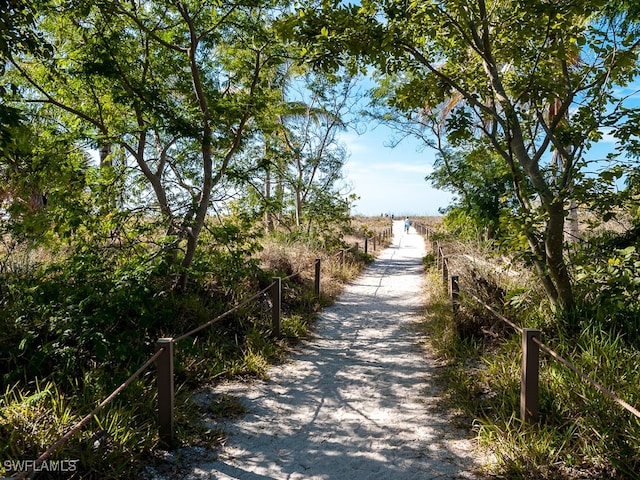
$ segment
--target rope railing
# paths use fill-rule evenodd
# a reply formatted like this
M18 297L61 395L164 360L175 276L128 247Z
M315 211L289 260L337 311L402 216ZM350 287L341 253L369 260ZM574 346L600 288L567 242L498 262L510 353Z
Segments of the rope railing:
M159 348L147 361L89 413L71 427L72 428L54 443L33 462L29 464L29 469L19 473L13 478L21 480L27 477L46 461L49 457L59 449L136 379L152 364L171 352L171 358L169 362L169 374L173 378L173 344L185 339L218 322L241 309L270 290L281 282L274 281L268 286L229 310L209 321L177 337L168 339L162 339L158 341ZM164 395L167 399L163 399L163 393L158 392L159 414L159 426L161 441L172 444L174 435L173 426L173 406L174 402L173 379L169 383L172 391ZM320 269L320 259L316 259L313 265ZM158 378L165 376L159 367ZM163 426L168 424L172 427L166 431ZM313 289L319 293L319 284ZM162 403L169 404L169 408L164 407ZM162 390L160 379L158 389ZM161 417L169 415L170 419ZM277 276L275 280L281 280Z
M288 276L282 277L282 280L290 280L294 278L299 277L303 272L308 270L317 265L320 260L321 259L317 258L314 261L302 267L297 271L290 274Z
M369 252L369 242L373 241L373 251L376 251L379 246L382 246L385 239L392 237L393 232L391 227L388 227L370 236L366 236L356 237L362 239L364 244L363 252L366 256ZM342 248L332 256L338 258L340 265L344 265L346 259L345 254L347 252L353 252L354 257L358 258L360 250L360 242L355 242L353 246L349 248Z
M272 300L272 329L274 336L280 337L281 298L282 294L281 282L298 276L303 272L314 267L314 293L319 297L320 288L321 258L316 258L313 263L307 265L296 272L283 278L275 276L271 284L227 311L181 335L171 338L162 338L157 341L157 350L143 365L91 411L75 424L61 437L41 454L36 460L29 464L29 468L13 477L17 480L21 480L30 475L113 400L147 369L152 364L156 361L158 373L158 428L161 442L168 445L173 443L175 435L174 416L175 391L173 381L173 347L176 343L188 338L237 312L267 292L271 292ZM344 261L344 249L337 253ZM390 234L385 229L380 238L383 238Z
M364 251L365 255L369 253L369 242L372 241L373 243L373 250L376 251L378 244L382 245L385 239L393 237L393 227L386 227L381 231L377 232L372 235L364 235L361 237L364 243ZM355 253L357 256L359 249L359 244L357 241L354 247Z
M521 401L520 410L521 419L530 423L537 421L538 417L539 393L538 389L539 377L539 350L542 350L567 368L573 371L584 381L590 384L600 392L640 419L640 411L621 398L612 391L591 378L540 340L541 330L535 329L523 328L502 315L471 292L465 291L467 295L493 315L520 333L522 337ZM444 278L448 277L449 262L439 242L435 242L433 248L436 252L436 267L441 270ZM459 293L458 278L455 274L450 279L450 283L445 281L445 285L451 285L450 294L454 316L459 310Z
M598 382L590 378L571 363L562 357L545 344L538 339L533 340L538 344L540 348L559 362L574 372L585 382L589 383L603 394L615 402L640 419L640 411L622 399L613 392L602 385Z
M61 447L118 395L146 370L150 365L160 359L169 352L171 358L169 362L170 366L170 376L173 377L173 352L172 345L185 339L218 322L241 309L257 298L269 291L279 282L274 281L270 285L229 310L209 321L175 338L159 339L158 345L162 345L157 350L144 364L95 408L78 422L72 426L70 430L54 443L31 464L29 469L18 474L14 479L21 480L28 476ZM159 425L161 440L170 438L170 442L164 443L172 443L174 435L173 428L163 433L163 425L169 424L173 427L173 415L174 393L172 387L167 400L163 400L163 394L159 392L158 397L159 409ZM172 418L168 420L162 418L164 410ZM170 404L169 409L163 407L163 403ZM164 375L159 371L157 376L160 378ZM172 377L169 385L173 387L173 379ZM319 264L319 258L314 264ZM158 390L162 390L160 384Z
M14 480L21 480L25 478L37 468L84 426L94 417L107 405L113 400L128 386L136 379L162 354L162 349L153 355L133 374L126 380L107 397L101 402L88 414L75 424L69 431L53 444L35 460L29 469L24 472L19 473Z
M250 303L257 298L261 296L271 289L274 283L263 289L249 298L229 310L209 321L173 339L174 343L182 340L189 337L227 317L241 309Z
M478 303L495 316L511 327L515 330L522 334L524 329L508 319L504 316L499 313L476 296L470 292L466 291L465 293L475 300Z

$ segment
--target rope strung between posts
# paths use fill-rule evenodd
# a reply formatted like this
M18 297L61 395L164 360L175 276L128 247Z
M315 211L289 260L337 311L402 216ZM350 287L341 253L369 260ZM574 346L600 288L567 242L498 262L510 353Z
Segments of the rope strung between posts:
M65 443L78 431L83 427L98 413L137 378L163 353L164 349L162 347L153 355L134 373L124 382L89 413L73 426L69 431L53 444L35 460L30 469L17 475L15 480L21 480L25 478L54 453L58 449ZM250 302L267 292L272 287L273 283L242 303L221 315L198 327L174 339L173 343L184 339L222 319L245 306Z
M464 291L475 300L482 306L489 311L495 316L503 321L516 330L522 335L523 330L522 328L497 312L493 308L486 304L476 296L470 292Z
M160 349L152 356L133 374L97 406L88 414L78 422L62 437L51 446L35 460L32 466L28 471L20 473L15 479L20 480L26 478L34 469L40 465L53 453L59 448L108 404L147 369L162 353L164 349Z
M605 395L620 405L638 418L640 419L640 411L623 400L610 390L603 386L599 383L589 377L572 364L572 363L565 359L542 342L537 338L533 338L533 341L539 345L541 349L546 352L562 364L577 374L580 378L593 386Z
M533 341L538 344L540 348L551 356L563 365L571 370L575 373L584 381L592 385L603 394L611 399L638 418L640 419L640 411L622 399L616 394L588 376L569 361L564 358L534 336ZM522 335L523 328L508 319L496 311L472 293L465 290L465 293L474 299L478 303L494 315L517 331Z
M314 260L314 262L303 267L298 271L291 274L285 277L283 277L283 280L289 280L298 276L303 272L316 266L316 261L318 260Z
M204 329L234 313L244 307L251 302L271 289L274 284L275 283L271 283L270 285L257 293L240 304L236 306L215 318L207 322L180 336L173 339L173 343L178 342Z
M635 416L640 419L640 411L626 402L610 390L591 378L581 371L571 363L538 339L533 337L533 341L539 345L541 349L578 375L580 378L593 386L606 396L613 400ZM523 329L512 322L505 317L501 315L470 292L465 292L494 315L522 334Z

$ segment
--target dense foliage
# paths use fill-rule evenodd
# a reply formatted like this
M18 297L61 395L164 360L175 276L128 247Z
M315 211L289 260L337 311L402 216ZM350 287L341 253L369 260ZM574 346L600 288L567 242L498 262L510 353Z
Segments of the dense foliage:
M0 456L4 460L35 459L154 353L156 339L189 331L266 287L274 275L288 274L341 247L350 228L350 195L340 173L347 154L336 133L347 127L355 94L350 76L325 78L296 63L299 51L276 33L275 26L289 10L288 2L148 1L20 0L1 3L0 16L0 326L4 333L0 342ZM324 299L314 297L308 277L285 283L283 339L272 339L266 298L244 308L206 332L181 343L175 378L179 386L178 425L181 441L215 443L220 435L200 430L185 398L193 387L228 375L259 374L286 349L287 341L304 336L310 315ZM137 475L141 463L158 445L153 373L147 371L53 457L79 460L77 478L124 478ZM276 239L285 245L273 263L264 260L266 247ZM338 277L353 274L338 265Z
M352 198L341 177L347 153L338 136L353 118L357 97L353 76L366 71L375 82L370 111L405 134L416 135L439 153L429 181L458 195L443 223L458 237L471 238L535 272L544 295L535 294L535 306L549 315L542 323L552 339L568 339L565 346L594 369L600 357L635 363L640 343L640 182L638 173L640 109L633 98L639 70L640 10L633 1L436 1L364 0L356 5L334 0L297 5L287 1L165 0L154 1L12 0L0 4L0 303L0 376L3 388L0 457L37 456L81 412L116 385L153 351L156 338L190 329L265 286L274 273L291 274L291 265L281 258L266 267L261 252L271 241L330 250L343 246ZM151 407L135 410L126 406L149 396L151 379L143 376L121 400L97 419L97 439L87 432L69 447L88 472L97 469L99 478L116 478L135 469L135 452L149 452L156 445ZM188 355L176 369L184 386L202 373L201 355L213 359L204 378L264 369L265 361L282 351L264 336L263 307L239 314L184 348ZM622 463L603 467L602 472L634 470L639 464L629 438L614 424L595 445L614 437L611 452ZM567 444L576 445L575 437L607 426L600 409L593 424L574 423L562 430ZM507 310L528 305L528 290L500 288L500 301ZM592 158L589 149L607 135L617 142L607 158ZM513 385L503 384L507 396L486 408L499 410L513 399ZM286 330L294 337L304 331L294 309ZM301 284L292 287L311 311L315 302ZM560 410L548 403L553 419L573 418L578 413ZM606 455L585 447L567 455ZM615 365L623 380L635 374ZM133 421L142 426L134 435L126 426ZM551 374L550 383L572 389ZM213 432L197 434L216 442ZM506 437L513 423L503 422Z
M622 149L633 146L637 125L632 119L636 108L628 96L638 72L637 54L640 47L637 9L624 2L588 2L573 0L555 2L487 1L404 2L372 0L349 6L340 1L320 1L299 13L304 20L291 27L292 35L306 39L310 62L327 69L344 67L356 70L373 66L380 80L375 95L379 104L387 108L387 117L405 131L418 134L442 154L435 179L458 193L465 210L487 207L493 210L484 220L487 227L494 229L496 207L506 217L515 241L511 248L527 248L529 262L534 266L551 303L571 311L575 302L573 281L565 260L564 235L567 214L573 214L579 201L589 208L600 202L587 187L585 179L589 146L602 138L605 126L622 138ZM478 196L468 185L469 181L483 191L489 183L503 192ZM474 172L462 184L453 158ZM495 168L479 169L473 157L484 150L485 164L496 164ZM614 164L628 163L627 155L609 159ZM495 203L505 197L504 206Z

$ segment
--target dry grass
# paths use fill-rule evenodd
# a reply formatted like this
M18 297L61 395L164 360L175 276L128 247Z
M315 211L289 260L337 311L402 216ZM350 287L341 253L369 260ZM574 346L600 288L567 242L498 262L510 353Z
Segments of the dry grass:
M486 242L463 242L450 238L439 240L446 255L449 275L458 275L461 298L461 306L454 322L456 333L461 339L481 342L487 348L511 334L513 330L507 324L493 315L468 294L471 294L492 307L520 326L529 326L529 313L524 316L521 312L536 312L544 309L547 305L543 291L533 272L523 264L510 257L496 254Z
M313 277L313 266L316 258L318 258L319 252L315 251L308 245L304 243L283 243L272 238L263 240L263 249L258 255L261 268L267 271L272 271L286 276L301 271L303 276Z
M464 243L452 239L445 242L443 248L448 261L450 275L459 275L461 288L482 297L483 292L481 282L488 282L505 291L519 288L523 286L530 286L536 283L532 271L512 257L502 255L496 256L490 245L483 242L478 242L474 244L468 242Z
M315 259L321 259L321 290L324 295L334 299L343 289L345 284L357 277L365 266L365 262L360 258L356 259L351 252L344 252L344 262L340 261L339 252L331 253L315 250L305 243L283 243L274 239L268 239L263 242L263 249L258 255L261 268L286 276L299 272L299 278L306 282L313 282L315 274Z
M0 238L0 273L16 273L27 272L34 268L48 264L55 260L55 254L48 249L42 246L32 246L13 240L10 235L6 234ZM59 253L57 255L64 255Z
M350 232L344 235L343 242L347 248L342 255L342 262L340 250L328 252L312 248L307 242L285 242L278 238L271 237L263 240L263 249L258 255L260 266L266 271L276 272L281 275L288 276L300 271L300 279L305 282L313 282L315 273L314 266L315 261L318 257L321 262L321 290L324 296L334 299L344 288L345 284L353 280L358 276L369 261L373 260L378 253L389 245L391 239L387 239L381 243L377 239L375 245L371 238L391 227L391 219L387 217L356 217L352 219ZM367 255L364 256L365 238L369 238L368 244ZM358 243L358 254L356 257L354 246Z
M587 234L587 237L595 235L604 232L612 232L618 234L623 234L633 227L633 220L629 214L621 210L610 220L605 222L597 215L585 209L579 209L578 216L581 235Z

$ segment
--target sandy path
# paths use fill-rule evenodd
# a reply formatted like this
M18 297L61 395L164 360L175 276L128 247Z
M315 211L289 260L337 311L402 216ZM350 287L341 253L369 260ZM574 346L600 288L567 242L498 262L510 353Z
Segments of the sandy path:
M244 417L213 425L226 431L228 440L216 461L203 461L190 466L184 478L192 480L205 478L222 479L462 479L475 478L473 443L430 408L438 392L431 379L433 367L415 343L415 334L408 326L418 318L422 305L424 241L414 231L404 235L401 222L394 222L394 244L385 250L360 278L348 287L334 305L324 311L317 320L313 338L301 346L288 363L270 368L268 381L223 384L215 388L216 393L225 392L239 398L249 411Z

